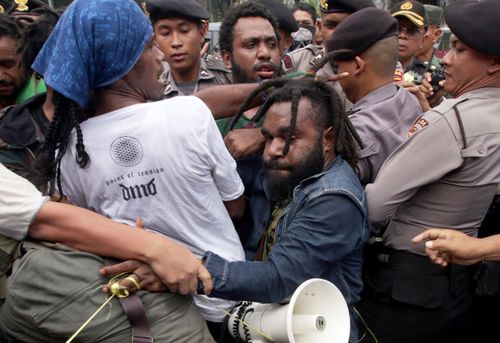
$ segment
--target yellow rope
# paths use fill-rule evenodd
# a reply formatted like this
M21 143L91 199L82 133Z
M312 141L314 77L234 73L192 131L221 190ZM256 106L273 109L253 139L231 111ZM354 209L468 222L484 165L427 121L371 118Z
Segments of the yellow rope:
M129 292L127 288L120 285L119 282L123 279L125 275L129 275L129 273L122 273L114 277L109 280L111 296L88 318L86 322L81 325L79 329L65 342L68 343L72 342L83 330L111 300L115 297L124 298L129 296ZM137 281L132 277L128 276L127 279L136 285ZM138 289L141 287L137 287Z
M78 330L65 342L67 343L71 343L84 329L100 312L112 299L116 297L120 298L124 298L129 296L129 290L125 287L120 285L119 282L123 279L130 281L138 289L140 289L140 285L137 281L134 276L129 273L122 273L110 279L108 283L110 286L110 290L111 296L88 318L86 322L82 324ZM274 342L273 338L256 328L248 324L239 318L234 318L252 330L256 332L270 341ZM217 309L221 311L226 315L230 317L231 313L225 310L219 308ZM210 304L208 300L202 297L198 297L207 303Z

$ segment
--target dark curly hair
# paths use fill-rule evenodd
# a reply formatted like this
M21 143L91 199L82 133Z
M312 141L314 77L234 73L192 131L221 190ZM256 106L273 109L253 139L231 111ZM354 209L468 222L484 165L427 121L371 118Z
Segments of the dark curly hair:
M291 109L290 130L288 134L287 140L283 148L283 154L286 155L289 151L291 140L295 130L298 110L298 105L301 98L307 98L310 102L312 109L310 113L315 124L321 129L333 127L335 138L335 151L354 168L356 168L357 160L356 146L351 132L352 128L343 106L338 95L334 89L322 81L317 81L309 77L305 77L300 79L292 79L282 78L266 81L254 90L243 103L231 123L231 130L244 113L251 107L256 97L261 96L262 92L274 88L259 109L257 113L252 119L256 124L260 121L274 103L291 102Z
M30 70L31 66L39 52L48 38L52 30L55 26L58 20L57 16L51 12L52 13L42 14L39 19L27 25L23 31L19 51L21 54L21 63L26 70Z
M17 42L20 40L21 36L21 29L17 22L12 17L7 14L0 14L0 37L8 36Z
M219 38L219 43L220 49L232 53L233 49L233 29L236 23L240 18L251 17L261 17L268 20L271 24L279 41L280 37L278 27L278 23L276 19L263 5L249 1L231 8L223 19L220 27Z

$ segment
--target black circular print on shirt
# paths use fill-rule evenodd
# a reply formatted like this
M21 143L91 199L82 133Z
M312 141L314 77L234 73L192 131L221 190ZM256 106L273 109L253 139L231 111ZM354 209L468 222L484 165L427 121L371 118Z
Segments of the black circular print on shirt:
M125 167L129 167L137 165L142 159L143 155L143 151L142 146L136 138L128 136L124 136L116 139L112 142L110 149L110 153L113 160L117 164Z

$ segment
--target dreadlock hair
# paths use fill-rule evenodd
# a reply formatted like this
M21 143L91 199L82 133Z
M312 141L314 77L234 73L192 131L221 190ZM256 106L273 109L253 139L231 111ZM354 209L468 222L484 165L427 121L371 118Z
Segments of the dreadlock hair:
M255 98L267 90L274 88L259 109L257 113L252 120L257 123L263 118L271 106L276 103L287 102L291 102L291 110L290 129L283 150L284 156L288 153L296 125L299 102L301 98L307 98L309 101L313 110L313 120L319 128L323 128L333 127L335 139L335 152L345 160L355 169L357 161L356 145L352 137L349 132L348 119L344 108L336 91L325 83L308 77L298 79L292 79L280 78L266 81L254 90L245 100L233 119L230 128L232 129L245 111L249 109Z
M21 35L21 29L17 22L10 16L4 13L0 14L0 37L8 36L9 37L13 39L16 43L20 41Z
M56 190L55 185L56 183L59 194L59 199L62 199L64 195L61 183L60 167L62 158L67 149L70 139L71 133L74 127L76 134L76 163L82 168L86 167L90 162L90 158L85 149L82 132L79 124L87 118L82 108L73 101L54 90L53 97L53 102L55 107L54 116L49 128L43 144L35 162L37 168L40 172L39 185L48 185L47 194L52 196Z
M280 38L277 19L270 13L268 9L261 4L255 2L249 1L236 6L230 9L223 19L220 27L219 38L219 43L220 49L232 53L233 49L234 32L234 27L240 18L251 17L260 17L268 20L272 26L279 41Z
M20 46L18 52L21 53L21 64L25 70L30 70L35 59L57 22L58 18L53 14L42 14L39 19L34 22L27 25L23 31Z

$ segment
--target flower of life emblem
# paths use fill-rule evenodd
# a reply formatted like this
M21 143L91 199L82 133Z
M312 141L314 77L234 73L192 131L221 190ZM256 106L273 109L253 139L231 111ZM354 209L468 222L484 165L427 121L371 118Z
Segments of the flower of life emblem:
M143 149L141 144L136 138L128 136L124 136L118 138L113 141L110 147L110 154L114 162L122 166L127 167L131 167L137 165L142 160L143 154Z

